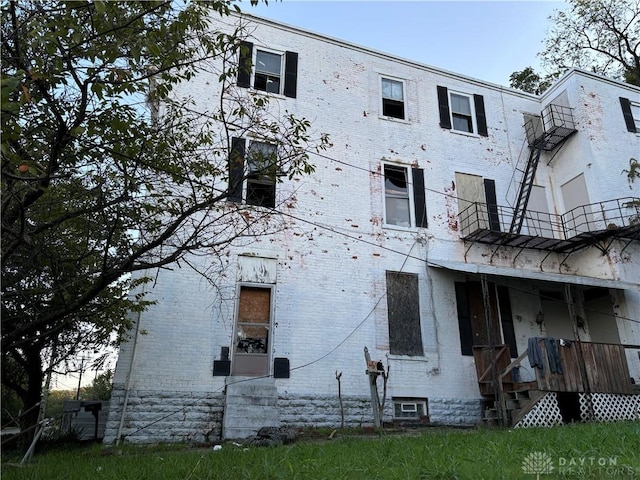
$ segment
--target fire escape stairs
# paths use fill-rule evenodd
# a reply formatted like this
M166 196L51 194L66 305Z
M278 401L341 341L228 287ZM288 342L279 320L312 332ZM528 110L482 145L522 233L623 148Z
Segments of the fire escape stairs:
M540 158L543 151L550 152L559 148L576 132L571 109L557 105L549 105L537 120L530 119L524 125L530 151L528 160L523 171L518 169L522 174L522 180L519 186L509 233L519 235L525 219L528 205Z
M544 141L544 137L537 140L533 147L531 147L529 157L524 171L523 171L522 179L515 204L513 218L510 226L509 233L514 234L519 234L523 224L530 196L534 181L537 168L543 147Z

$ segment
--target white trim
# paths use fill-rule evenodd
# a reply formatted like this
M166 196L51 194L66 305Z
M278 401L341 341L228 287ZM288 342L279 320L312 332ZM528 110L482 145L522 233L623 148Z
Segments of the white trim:
M250 82L251 88L257 92L262 92L269 95L277 95L282 96L284 95L285 69L285 52L259 46L255 46L252 53L252 69ZM264 90L259 90L255 88L255 81L258 51L280 56L280 81L279 90L277 93Z
M385 227L402 229L407 230L416 229L415 211L412 175L411 167L407 165L383 161L381 164L382 176L381 174L383 201L383 226ZM387 211L386 201L387 197L386 192L386 185L385 166L389 166L404 169L406 177L408 199L409 201L409 226L400 225L387 223Z
M390 119L394 120L407 121L409 117L408 112L407 85L406 80L383 74L379 74L379 100L380 116L385 119ZM384 115L384 103L383 90L382 85L384 80L400 83L402 86L402 98L404 114L403 118L394 117L392 116Z
M454 132L472 136L478 136L478 131L476 115L474 98L472 94L462 92L449 89L448 90L449 112L451 124L451 131ZM460 97L466 97L469 103L472 131L470 132L463 130L459 130L455 128L454 123L454 113L452 105L452 95L456 95Z

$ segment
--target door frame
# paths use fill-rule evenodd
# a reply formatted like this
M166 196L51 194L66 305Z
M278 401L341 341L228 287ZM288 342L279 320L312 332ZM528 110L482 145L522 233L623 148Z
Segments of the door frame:
M237 286L237 292L234 317L233 332L231 346L231 376L267 376L271 374L271 358L274 316L274 297L275 285L271 284L248 282L240 282ZM237 351L239 331L238 319L240 306L241 293L243 287L255 288L269 291L269 321L266 325L267 331L266 353L242 353Z

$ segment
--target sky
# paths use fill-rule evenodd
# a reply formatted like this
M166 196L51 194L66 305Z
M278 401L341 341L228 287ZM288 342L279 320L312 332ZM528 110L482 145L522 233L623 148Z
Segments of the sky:
M252 7L247 0L243 0L239 6L245 12L390 54L500 85L508 86L511 73L522 70L528 66L541 70L537 54L542 50L546 31L553 25L547 18L556 10L564 10L565 2L548 0L494 1L432 1L424 0L404 1L384 0L370 1L324 0L269 0L267 5L261 2L257 7Z

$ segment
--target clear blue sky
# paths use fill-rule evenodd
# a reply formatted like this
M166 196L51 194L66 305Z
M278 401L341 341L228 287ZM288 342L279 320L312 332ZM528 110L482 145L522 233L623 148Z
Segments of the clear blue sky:
M390 0L362 1L269 0L268 5L252 6L245 0L240 5L243 11L370 48L413 60L429 65L502 85L508 86L510 73L532 66L539 70L539 61L536 55L542 50L546 31L552 25L547 18L556 10L565 9L565 2L524 0L520 1L394 1Z

